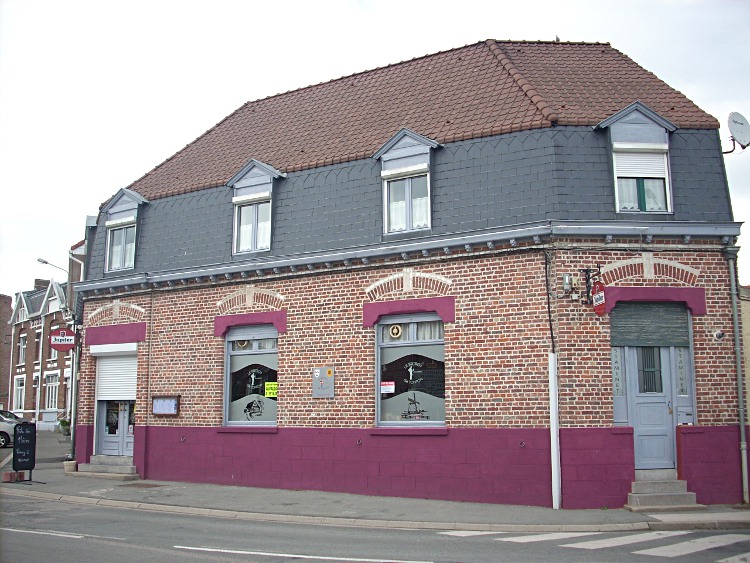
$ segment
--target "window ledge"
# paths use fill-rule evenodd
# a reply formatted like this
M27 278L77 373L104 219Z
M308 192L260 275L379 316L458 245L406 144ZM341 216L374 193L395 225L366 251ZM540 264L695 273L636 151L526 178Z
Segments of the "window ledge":
M217 428L217 433L227 433L250 434L274 434L278 432L278 427L274 426L273 427L267 426L248 426L236 427L223 427Z
M432 234L432 229L419 229L421 230L403 231L396 232L390 233L384 233L381 237L381 242L386 242L399 240L412 239L428 236Z
M438 436L448 435L448 427L409 427L381 427L372 429L369 432L370 435L377 436L429 436L431 435Z

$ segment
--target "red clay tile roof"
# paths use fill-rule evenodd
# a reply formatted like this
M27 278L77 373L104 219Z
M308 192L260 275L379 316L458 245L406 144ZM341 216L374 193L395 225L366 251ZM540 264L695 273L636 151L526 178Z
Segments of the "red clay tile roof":
M441 143L559 125L594 125L638 100L680 128L718 129L719 123L680 93L606 43L525 42L488 40L247 103L176 154L128 187L150 200L225 184L251 158L265 162L285 173L369 157L403 126Z

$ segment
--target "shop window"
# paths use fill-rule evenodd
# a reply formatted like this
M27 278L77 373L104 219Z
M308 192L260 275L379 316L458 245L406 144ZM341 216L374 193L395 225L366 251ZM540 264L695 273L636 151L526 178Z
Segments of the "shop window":
M276 417L278 355L277 350L278 334L273 325L235 326L229 330L226 337L226 357L227 373L225 387L225 421L227 425L276 425Z
M436 314L415 315L383 317L376 327L378 354L378 423L384 426L445 425L445 368L443 323Z

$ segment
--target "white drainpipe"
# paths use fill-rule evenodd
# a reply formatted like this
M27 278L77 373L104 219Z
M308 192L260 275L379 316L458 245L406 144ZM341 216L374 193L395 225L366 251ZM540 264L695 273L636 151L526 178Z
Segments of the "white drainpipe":
M549 391L550 413L550 435L551 457L552 495L552 505L553 509L560 509L561 505L561 467L560 460L559 427L558 392L557 371L557 356L554 352L549 354Z

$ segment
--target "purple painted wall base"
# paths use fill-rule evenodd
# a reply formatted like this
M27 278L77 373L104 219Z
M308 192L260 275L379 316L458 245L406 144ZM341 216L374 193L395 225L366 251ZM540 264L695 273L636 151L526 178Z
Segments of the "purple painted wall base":
M742 501L742 484L739 443L739 426L712 427L692 426L677 426L677 460L678 478L687 481L688 490L695 493L697 502L701 504L734 504Z
M75 458L78 463L89 463L91 455L93 454L93 442L94 428L90 425L75 425Z
M360 494L551 507L551 481L549 431L544 429L450 429L423 431L371 429L241 428L136 426L134 461L141 478L273 488L315 490ZM622 506L632 479L632 435L625 429L566 429L562 431L564 508L593 508ZM93 428L78 426L77 458L81 464L88 461L93 449Z
M615 427L611 428L569 428L560 430L561 471L562 475L562 508L571 509L602 508L620 508L625 504L635 478L633 436L633 429L629 427Z

